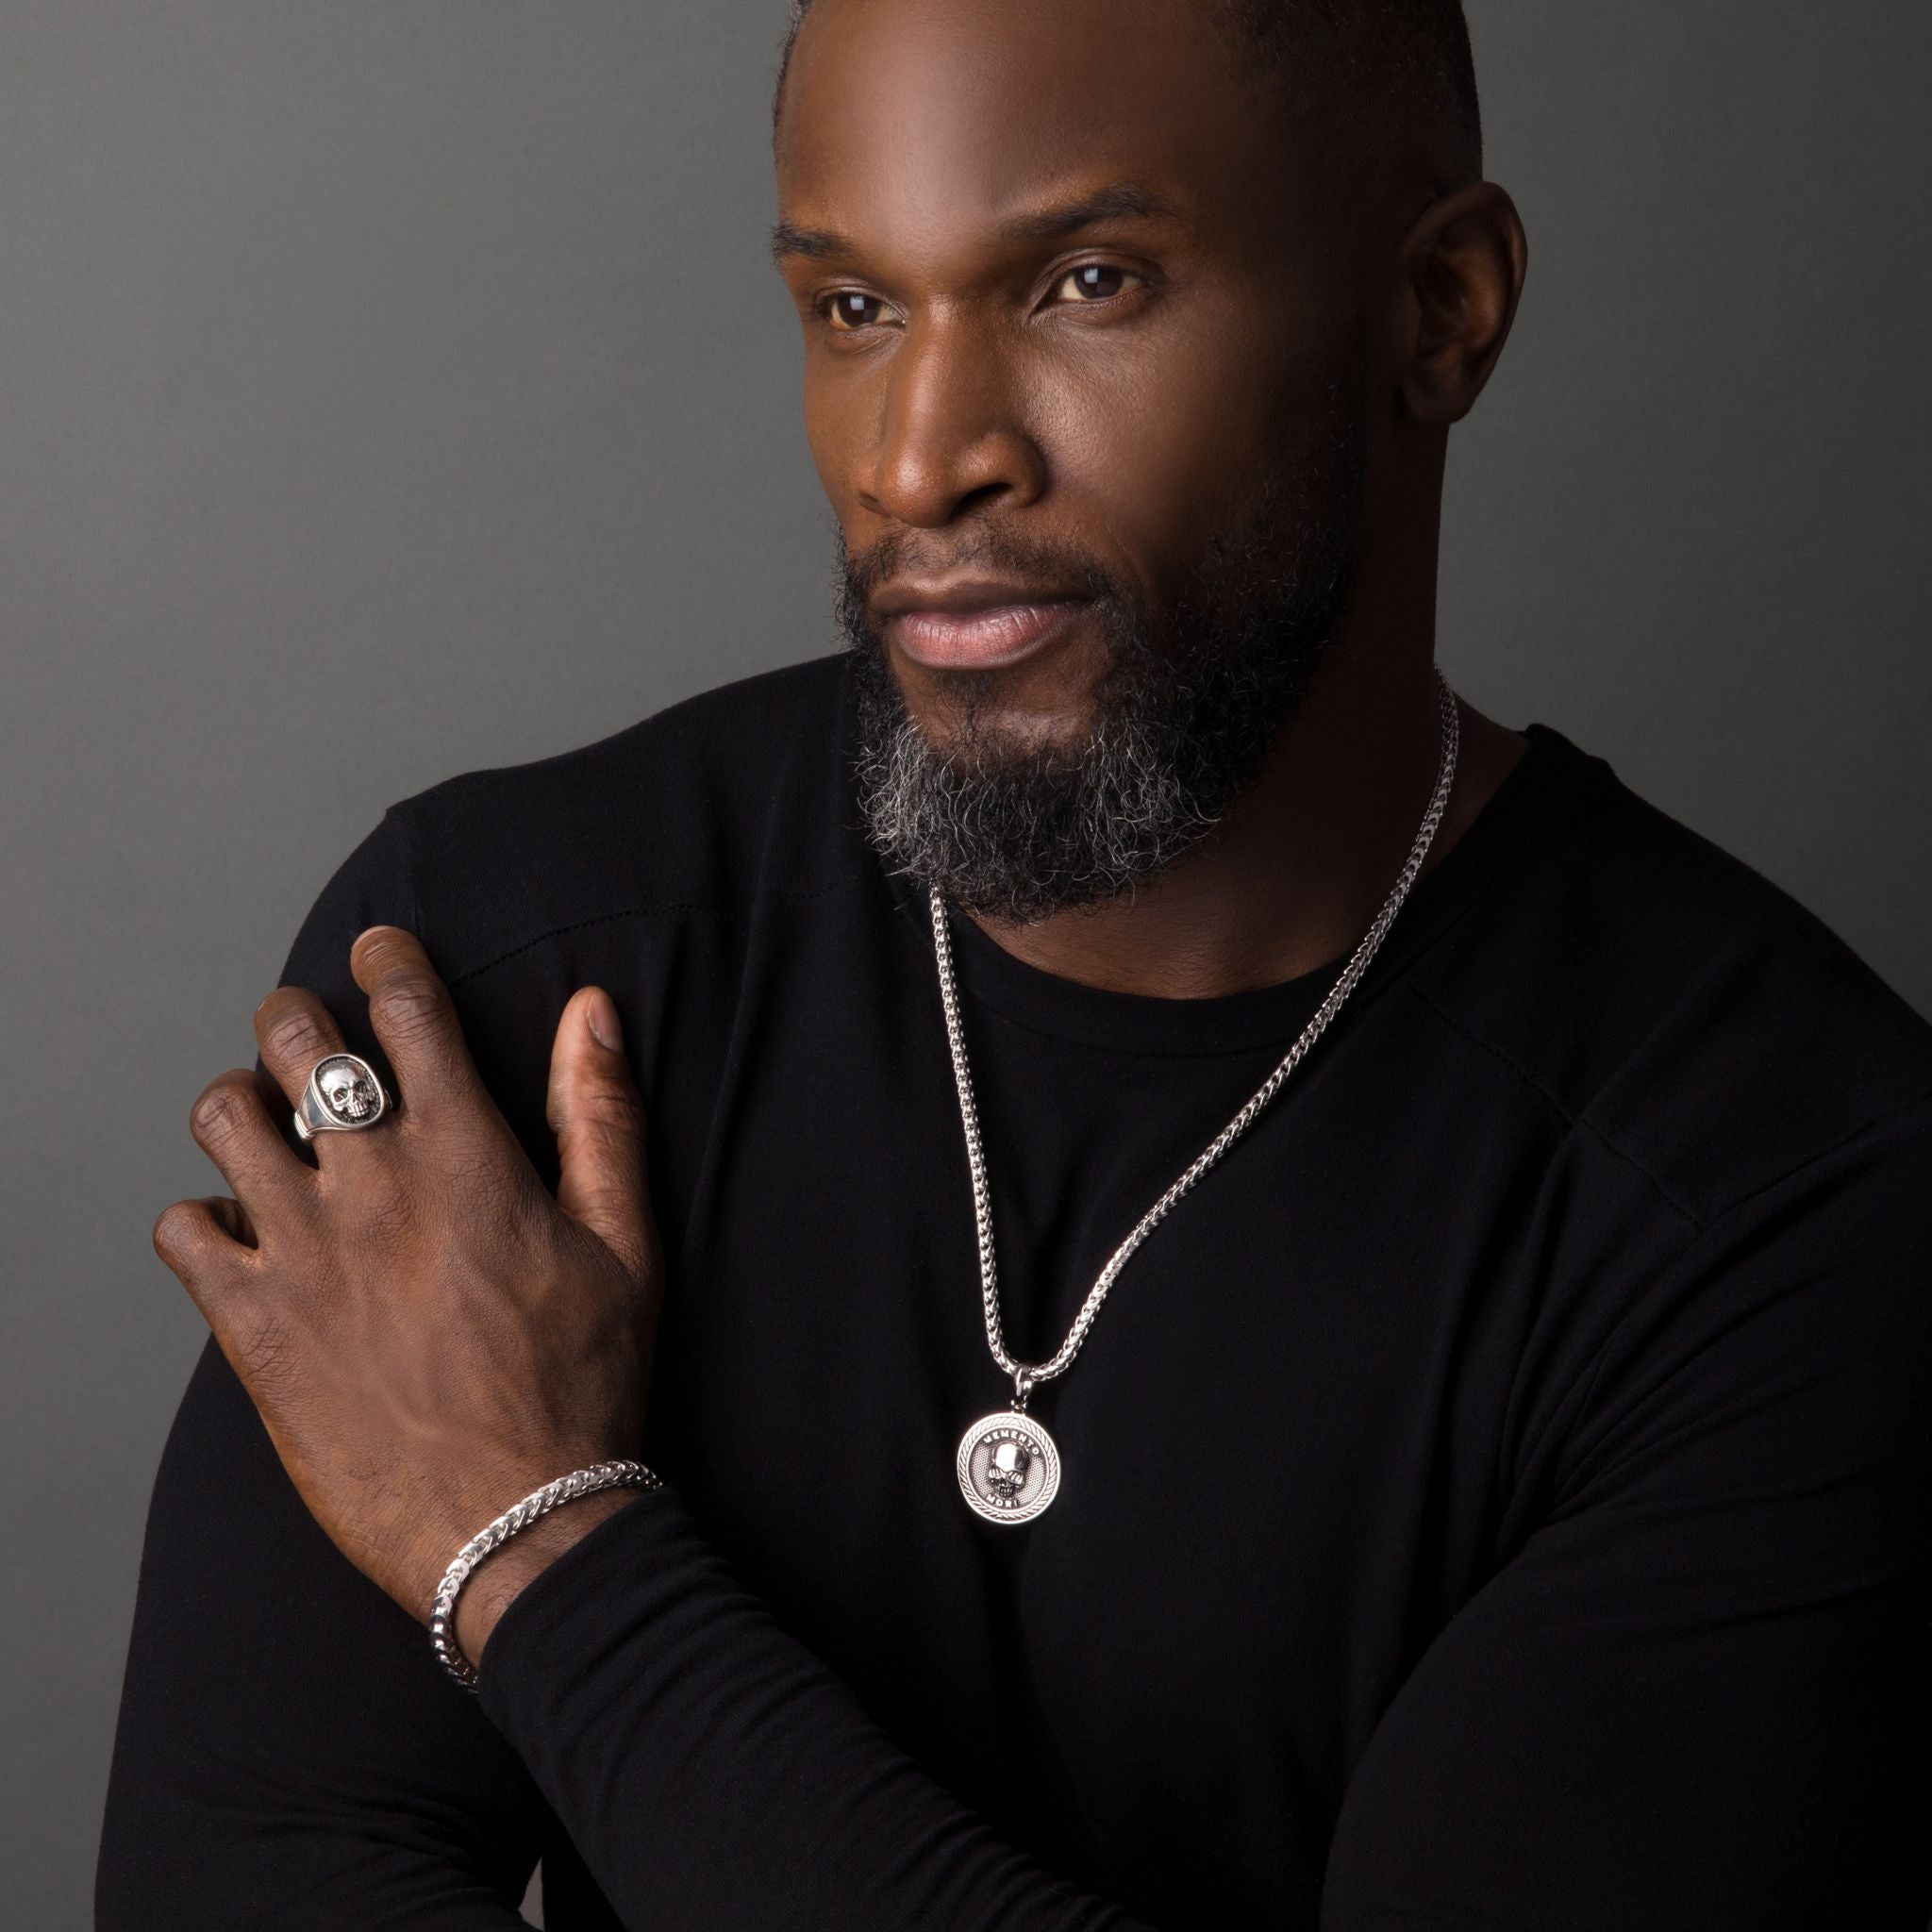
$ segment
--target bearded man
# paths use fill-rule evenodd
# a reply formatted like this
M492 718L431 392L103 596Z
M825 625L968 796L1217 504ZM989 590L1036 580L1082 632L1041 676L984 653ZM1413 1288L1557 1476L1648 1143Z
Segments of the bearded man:
M1526 271L1521 220L1484 172L1470 46L1455 0L819 0L793 28L776 108L777 263L804 325L808 437L840 525L841 653L714 691L561 758L459 777L392 807L321 896L256 1024L262 1061L210 1084L192 1123L231 1192L167 1209L155 1238L212 1328L167 1446L152 1507L98 1877L102 1927L505 1928L541 1856L552 1932L1179 1928L1924 1928L1926 1911L1932 1031L1812 917L1546 724L1509 730L1458 701L1435 670L1436 559L1446 443L1501 355Z

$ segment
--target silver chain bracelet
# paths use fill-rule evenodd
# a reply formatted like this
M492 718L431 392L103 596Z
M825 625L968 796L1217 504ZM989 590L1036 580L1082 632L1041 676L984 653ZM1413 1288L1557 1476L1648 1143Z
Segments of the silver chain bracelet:
M446 1571L433 1603L430 1629L432 1647L455 1681L474 1693L477 1687L477 1671L462 1654L455 1635L455 1611L458 1595L478 1563L509 1538L561 1503L611 1487L655 1488L661 1486L661 1477L641 1463L622 1458L595 1464L551 1481L497 1517L462 1547Z

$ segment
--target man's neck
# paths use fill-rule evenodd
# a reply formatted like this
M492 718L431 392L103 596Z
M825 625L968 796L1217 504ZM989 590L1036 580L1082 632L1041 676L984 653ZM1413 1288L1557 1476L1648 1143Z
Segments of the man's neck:
M1098 989L1172 998L1206 998L1279 983L1340 959L1357 943L1395 883L1434 791L1441 758L1440 709L1427 659L1392 669L1375 655L1338 648L1325 658L1300 710L1264 769L1209 837L1157 879L1125 898L1022 925L974 914L976 922L1008 954L1045 972ZM1454 788L1421 874L1424 877L1450 852L1527 748L1527 740L1459 701L1460 745Z

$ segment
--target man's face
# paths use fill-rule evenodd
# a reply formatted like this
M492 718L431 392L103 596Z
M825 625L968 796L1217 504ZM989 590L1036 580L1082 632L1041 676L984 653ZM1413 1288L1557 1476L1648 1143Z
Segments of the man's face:
M779 262L807 326L806 416L815 461L841 525L841 623L858 654L874 834L972 908L1025 919L1116 892L1184 851L1257 771L1345 608L1359 544L1364 453L1362 339L1331 237L1267 95L1241 77L1197 0L817 0L795 48L778 130Z

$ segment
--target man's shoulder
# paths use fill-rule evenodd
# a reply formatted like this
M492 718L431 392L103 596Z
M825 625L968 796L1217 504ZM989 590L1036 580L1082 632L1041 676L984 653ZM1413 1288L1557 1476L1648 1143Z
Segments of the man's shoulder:
M810 853L806 820L822 835L837 812L813 812L836 779L843 663L836 654L745 677L691 696L595 741L535 760L465 772L396 802L387 814L415 883L421 920L445 972L462 973L480 956L599 918L652 910L734 911L769 872L774 836L791 847L780 867L793 890L811 886L801 873L829 855Z
M1606 760L1540 725L1545 750L1569 779L1565 804L1499 868L1480 919L1467 921L1422 964L1417 983L1436 1006L1585 1130L1644 1171L1690 1218L1700 1221L1932 1098L1932 1026L1815 912L1750 864L1627 786Z

